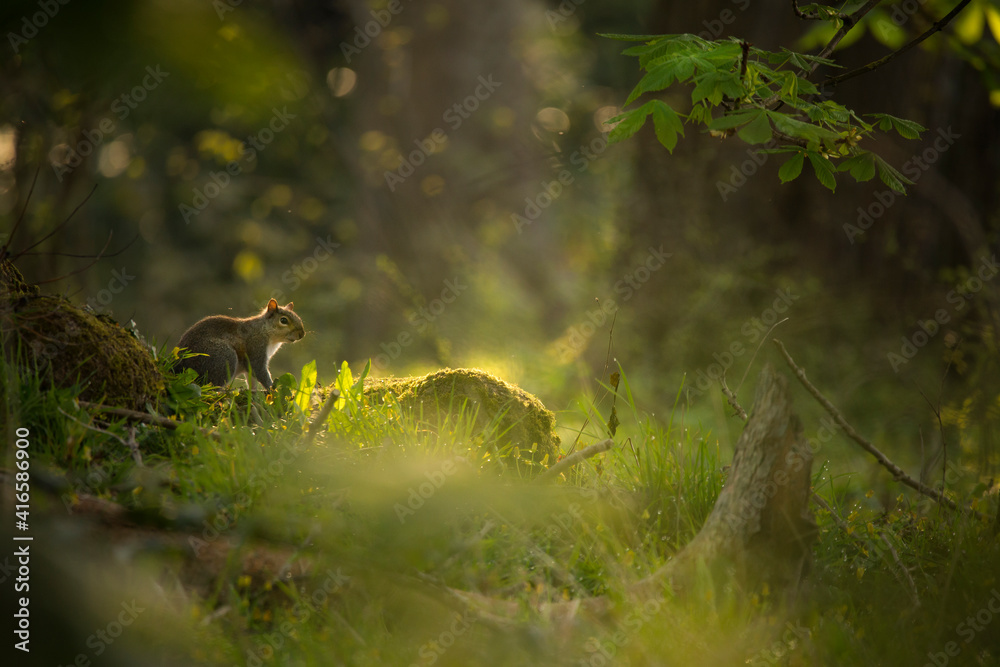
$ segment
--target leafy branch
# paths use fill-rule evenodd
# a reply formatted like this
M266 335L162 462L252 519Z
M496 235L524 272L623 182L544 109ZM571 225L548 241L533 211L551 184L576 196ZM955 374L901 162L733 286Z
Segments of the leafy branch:
M878 155L859 146L878 131L893 131L907 139L917 139L926 128L915 122L882 113L859 115L854 111L824 96L829 86L880 66L942 28L969 2L964 0L924 34L884 59L839 76L826 79L823 91L809 79L819 66L840 67L829 57L841 40L878 4L878 0L865 1L848 14L826 5L813 4L801 6L793 0L792 7L798 18L830 22L838 29L816 56L789 50L767 51L735 38L712 41L691 34L634 36L609 34L603 36L621 40L643 42L625 49L624 54L637 57L644 74L625 101L626 107L642 96L678 85L692 85L690 107L686 113L660 99L651 99L610 119L610 142L615 143L633 136L651 116L657 140L671 153L688 125L704 125L712 136L727 137L735 134L748 144L762 146L761 152L789 155L778 171L782 183L798 178L807 159L818 181L833 192L838 172L845 172L858 181L868 181L876 175L890 188L902 194L912 182Z

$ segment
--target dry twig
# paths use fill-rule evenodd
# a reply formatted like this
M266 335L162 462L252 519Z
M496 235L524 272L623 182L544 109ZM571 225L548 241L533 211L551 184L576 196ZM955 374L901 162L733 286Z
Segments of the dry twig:
M536 481L540 481L557 475L561 473L580 462L597 454L605 451L613 447L615 443L612 439L606 439L567 456L557 462L551 467L544 471L536 477Z
M774 339L774 342L781 352L790 368L794 371L795 375L811 395L819 402L841 427L847 435L869 453L884 467L891 472L896 480L935 500L940 504L955 511L964 511L979 519L985 519L984 515L976 510L960 506L937 489L932 488L908 475L869 441L859 434L832 403L814 386L807 379L804 370L796 364L780 340Z
M140 422L173 430L177 430L183 422L159 416L133 410L80 400L78 404L84 408L122 417L132 421ZM200 427L196 427L202 434L217 439L221 438L217 432Z

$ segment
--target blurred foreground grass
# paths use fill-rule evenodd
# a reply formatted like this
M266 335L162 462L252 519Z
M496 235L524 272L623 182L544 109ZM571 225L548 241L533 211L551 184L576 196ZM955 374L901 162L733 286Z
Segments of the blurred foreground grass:
M29 664L410 665L635 664L639 665L1000 664L1000 549L993 525L946 512L888 481L872 490L816 461L813 486L842 518L816 510L820 531L812 569L798 592L752 589L705 574L688 597L634 601L628 586L657 569L698 532L725 481L727 460L710 430L686 423L676 411L663 422L638 409L626 376L602 398L580 397L563 448L578 448L606 438L610 399L620 420L613 449L541 484L519 472L493 430L476 428L474 415L462 408L432 424L392 403L365 400L345 363L338 378L317 378L340 388L342 397L315 440L305 434L319 401L314 366L281 378L271 398L245 392L197 391L184 376L169 384L171 408L185 423L175 431L97 418L79 406L74 390L45 390L36 377L4 362L5 468L14 470L13 429L29 428L31 441L33 560L33 650ZM606 617L559 622L536 613L540 602L582 599L607 595L614 611ZM456 590L517 602L517 613L506 619L462 605ZM990 480L962 489L963 497L992 518L997 512L996 485Z

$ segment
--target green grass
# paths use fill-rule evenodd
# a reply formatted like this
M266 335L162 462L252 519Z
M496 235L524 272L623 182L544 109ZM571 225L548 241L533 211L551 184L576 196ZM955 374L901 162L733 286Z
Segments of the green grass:
M163 654L182 664L273 665L662 664L749 665L876 664L1000 664L1000 592L990 610L991 597L1000 587L1000 546L990 523L963 518L922 500L881 474L872 490L817 459L813 486L845 519L847 531L817 508L819 532L811 571L797 596L767 589L747 590L704 574L691 596L636 603L626 595L629 585L657 569L698 532L725 481L727 459L709 429L686 423L676 410L660 421L640 410L623 371L617 389L605 385L601 398L581 398L558 422L578 425L563 433L564 447L579 448L606 438L611 404L616 413L615 447L545 484L534 483L515 466L506 466L495 424L476 429L474 414L459 405L443 416L408 413L393 402L367 403L345 365L339 378L318 378L325 386L337 380L344 399L313 443L303 437L319 399L311 395L314 367L281 378L270 400L259 393L196 390L184 376L170 382L170 408L188 423L176 431L92 415L74 403L75 391L45 389L35 376L4 365L5 432L27 424L32 432L32 469L36 474L33 511L50 513L35 548L68 566L69 587L50 594L60 605L39 613L40 630L78 621L82 638L108 622L120 600L138 598L147 609L105 656ZM86 495L120 503L131 512L132 528L84 535L66 526L64 505ZM578 599L601 594L616 602L610 618L566 626L531 613L538 602ZM518 603L511 628L460 611L445 592L448 586ZM997 512L996 486L986 483L964 496L992 518ZM85 641L49 647L54 660L66 665L80 652L97 657ZM94 592L96 612L72 601L92 598L69 590ZM135 439L144 464L136 466L127 442ZM14 466L9 446L5 466Z

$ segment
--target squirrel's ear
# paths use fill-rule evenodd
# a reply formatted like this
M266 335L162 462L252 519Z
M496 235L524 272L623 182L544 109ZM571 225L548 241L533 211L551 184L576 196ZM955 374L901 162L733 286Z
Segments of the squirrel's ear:
M289 310L293 310L293 302L290 302L284 306L284 309Z
M267 308L268 312L272 312L278 308L278 304L274 298L271 298L267 304Z

